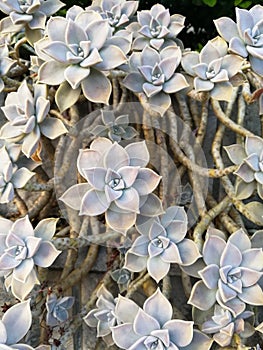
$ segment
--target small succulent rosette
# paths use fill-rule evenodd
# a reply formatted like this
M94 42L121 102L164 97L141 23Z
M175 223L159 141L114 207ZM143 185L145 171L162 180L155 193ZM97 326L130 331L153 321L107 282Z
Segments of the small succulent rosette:
M87 182L71 186L59 199L73 209L78 210L80 215L96 216L105 213L105 217L107 225L118 232L125 234L135 223L138 215L154 216L162 210L160 200L152 193L159 183L161 177L151 169L145 168L149 161L149 153L145 141L132 143L124 147L116 142L112 143L109 139L99 137L92 142L89 149L83 149L79 151L79 155L77 161L77 167L80 174Z
M236 195L238 199L244 199L248 198L256 191L261 199L263 199L263 138L256 136L247 136L244 145L236 144L224 147L230 159L234 164L238 165L238 169L233 173L238 176L239 181L237 181L236 186Z
M47 17L52 15L65 5L64 3L58 0L3 0L0 4L0 10L9 16L3 18L0 22L0 31L3 33L15 33L25 29L25 33L28 41L32 44L43 36L43 30L44 32Z
M167 47L159 52L147 45L142 52L133 52L129 59L130 73L124 78L123 83L124 86L135 93L142 93L146 98L151 108L163 116L171 104L171 97L168 95L182 90L189 86L183 74L176 72L176 70L181 62L182 54L181 49L176 46Z
M35 350L30 346L25 344L19 343L24 337L28 332L31 326L32 322L32 316L30 306L30 300L24 301L14 305L7 310L0 321L0 346L1 350L10 350L14 349L19 350Z
M50 101L46 98L47 92L47 87L43 84L35 84L33 96L29 88L25 79L16 92L12 92L8 94L5 101L5 105L1 108L9 122L4 124L0 130L0 138L10 143L18 143L22 145L21 150L28 158L32 156L39 146L42 134L50 139L54 139L67 132L67 130L62 121L48 115L50 108Z
M60 110L63 111L76 103L82 90L85 97L92 102L108 104L112 89L111 84L106 72L122 65L127 61L126 54L130 51L131 41L131 34L127 31L119 31L114 35L111 34L111 28L107 20L103 19L99 13L91 10L85 10L75 6L67 12L66 18L60 17L53 17L48 21L46 30L47 36L35 44L35 47L38 57L44 62L38 71L39 81L49 85L59 85L55 97L56 102Z
M184 26L185 17L181 15L177 14L170 16L169 10L160 4L154 4L150 10L144 10L137 13L137 22L132 23L126 28L131 31L132 31L135 37L132 47L133 51L134 50L142 51L147 44L158 51L168 46L178 46L176 45L182 42L177 39L177 35L183 30Z
M140 235L134 242L131 247L127 252L125 256L125 267L134 272L139 272L146 268L147 268L149 274L157 283L167 275L169 271L171 262L181 265L192 265L200 256L198 248L192 240L185 238L187 231L187 216L183 207L173 206L168 208L164 214L158 217L156 217L137 224L137 229Z
M129 299L120 296L115 309L115 313L118 319L119 315L122 323L111 328L114 342L120 349L168 349L189 350L200 349L207 350L211 347L212 341L208 336L193 328L193 322L176 319L172 319L173 310L171 304L158 288L144 303L142 308L135 308Z
M222 36L229 44L229 52L248 59L251 65L253 71L263 77L263 67L262 63L263 57L263 30L262 25L263 9L263 5L255 5L249 10L238 8L236 8L236 23L230 18L226 17L222 17L214 21L217 30L220 36Z
M136 13L140 1L113 0L94 0L91 6L87 7L86 10L94 10L97 12L99 12L102 18L107 20L113 31L113 32L120 29L125 25L127 25L131 17Z
M263 306L263 292L258 281L261 279L263 270L263 254L262 247L253 247L252 243L255 238L251 238L241 229L232 234L226 242L223 232L216 229L210 229L207 233L202 252L203 265L198 261L196 265L183 267L188 274L201 279L194 284L188 303L203 311L210 309L213 305L217 303L224 308L230 310L235 317L241 314L246 309L246 305L259 306Z
M68 310L73 306L75 299L74 297L69 296L57 298L56 293L52 293L47 295L46 307L47 311L46 318L46 324L51 327L55 327L56 326L61 325L68 320L69 316Z
M0 247L0 276L5 277L5 286L7 290L11 289L12 294L19 300L23 300L31 291L35 285L40 283L37 276L35 265L45 268L49 267L55 260L61 252L56 249L52 243L51 240L55 232L57 219L50 218L41 220L34 229L29 220L28 215L13 222L4 218L0 218L1 230L0 238L1 242Z
M200 53L191 51L183 53L182 61L181 63L184 70L189 76L193 77L193 87L196 92L208 92L210 96L217 100L228 101L231 99L232 91L233 91L232 78L240 71L244 61L242 57L232 54L228 54L228 47L226 41L219 37L217 37L209 41L202 49Z

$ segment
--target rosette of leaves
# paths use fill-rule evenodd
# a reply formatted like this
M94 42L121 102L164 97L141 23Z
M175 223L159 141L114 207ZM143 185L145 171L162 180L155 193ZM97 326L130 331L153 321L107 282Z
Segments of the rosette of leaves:
M176 319L172 319L173 310L170 303L158 288L144 303L143 308L135 309L133 304L129 307L130 300L120 296L115 309L116 316L122 318L125 314L126 322L124 318L123 323L111 328L114 342L119 348L132 350L141 349L176 349L193 350L198 348L206 350L210 348L212 342L210 338L202 333L193 329L193 322Z
M16 92L9 93L6 98L4 107L0 107L9 121L0 128L0 138L12 143L18 143L22 144L22 152L28 157L32 156L39 146L41 134L50 139L54 139L68 131L61 120L48 116L48 114L50 107L50 101L46 97L46 86L42 84L34 84L34 94L32 95L27 84L26 80L24 80Z
M85 9L91 9L99 12L102 18L107 20L110 26L112 27L113 31L117 30L122 27L128 23L130 18L136 13L138 7L139 1L113 0L98 0L100 1L95 0L91 5Z
M22 167L18 168L18 166L12 162L11 155L16 159L17 155L17 148L10 150L11 157L7 151L5 146L0 148L0 161L1 165L0 170L0 204L7 203L11 201L14 197L15 193L15 189L23 188L25 185L35 173L30 171L26 167Z
M255 314L247 310L235 317L230 310L221 307L220 305L216 304L214 308L213 316L204 322L201 327L202 332L209 334L213 334L213 340L222 347L230 345L233 338L234 334L238 334L241 338L247 338L254 334L254 329L245 319L249 318Z
M45 268L50 266L55 260L60 253L54 246L51 241L55 232L57 219L52 218L41 220L34 230L27 216L13 222L4 218L0 218L1 230L0 238L1 242L0 247L0 273L5 279L5 286L8 291L10 288L13 295L20 300L23 300L31 291L35 285L40 283L37 276L35 265Z
M10 58L9 55L8 45L5 43L4 43L0 45L0 93L3 91L4 87L4 83L1 77L5 76L13 65L17 62L16 61Z
M73 209L80 211L79 215L83 215L96 216L105 213L106 222L112 229L125 234L129 228L135 224L138 215L153 216L162 212L162 208L159 198L151 193L158 185L161 177L151 169L145 168L149 161L149 154L145 141L132 143L124 147L115 142L113 143L108 139L99 137L92 142L89 149L80 150L77 162L77 167L79 172L88 182L71 186L60 199L67 205Z
M205 240L202 252L204 266L202 269L199 261L197 271L193 265L187 268L187 274L201 278L193 287L191 293L188 303L191 304L201 310L207 310L213 306L216 302L223 307L231 311L235 317L243 312L247 305L263 305L263 291L258 283L262 275L263 265L263 253L262 248L252 248L251 241L246 233L241 229L232 234L226 242L224 235L221 231L214 229L210 229Z
M56 293L52 293L47 295L46 307L47 311L46 318L46 324L51 327L54 327L63 323L68 320L69 316L68 309L69 309L73 306L75 299L74 297L69 296L57 298Z
M236 8L236 23L230 18L226 17L222 17L214 21L217 30L220 36L222 36L229 44L229 51L235 54L248 59L251 65L252 70L263 77L263 68L262 64L263 56L263 30L262 25L263 9L263 5L255 5L249 10Z
M183 207L173 206L168 208L164 214L151 220L146 221L140 225L137 225L137 229L141 235L136 239L131 247L126 254L125 259L125 267L134 272L139 272L146 268L147 268L149 274L157 283L168 274L171 263L176 263L180 265L191 265L201 256L196 245L192 240L185 238L187 231L187 216Z
M136 130L132 127L128 125L129 123L129 115L121 115L116 118L113 111L106 110L102 110L101 113L102 123L103 121L104 125L96 125L94 129L91 130L91 133L96 136L107 137L113 141L119 142L123 139L126 140L130 140L138 134Z
M178 41L177 36L182 30L184 26L185 17L181 15L177 14L170 16L169 10L160 4L154 4L150 10L145 10L137 12L137 18L138 22L133 23L129 25L127 29L131 30L134 33L135 39L132 46L133 50L143 50L146 45L150 46L158 51L168 46L177 46Z
M28 40L32 43L41 38L41 30L44 30L47 17L57 12L60 8L64 6L65 4L58 0L2 0L0 3L0 10L9 16L4 18L0 22L0 31L3 33L12 33L21 31L21 29L25 29L26 36Z
M32 322L32 317L30 307L30 300L28 300L14 305L7 310L0 321L0 346L1 350L7 350L11 349L22 350L34 350L31 346L25 344L19 343L24 337L28 332L31 326Z
M102 337L106 344L110 346L114 344L111 334L111 327L117 324L116 316L114 310L115 310L116 302L117 301L107 289L102 285L97 292L97 300L96 304L97 308L91 310L84 318L85 322L88 326L97 328L97 337Z
M60 17L53 17L48 21L46 29L47 36L35 44L37 54L44 62L41 66L38 72L40 82L50 85L60 85L55 96L56 102L60 110L63 111L74 104L78 99L82 90L85 97L92 102L108 104L112 89L110 81L106 76L105 72L113 69L123 64L127 61L126 54L130 50L131 40L131 36L129 32L125 31L120 31L113 36L111 34L111 29L107 20L102 19L99 13L91 10L85 11L78 7L73 7L67 13L66 18Z
M239 166L237 170L233 173L238 176L239 180L236 185L236 195L238 199L245 199L251 196L256 189L261 199L263 199L263 139L257 136L247 136L244 145L236 144L224 147L231 161L235 164Z
M209 40L199 53L191 51L184 53L181 64L185 72L194 78L193 81L193 86L196 92L209 92L210 96L217 100L229 101L231 98L233 87L231 82L236 75L241 69L244 59L238 55L228 54L228 47L226 41L219 37Z
M150 108L159 113L163 116L172 103L169 94L177 92L186 88L188 84L185 78L181 73L177 73L176 70L180 63L182 55L180 47L171 46L165 48L159 52L148 46L146 46L141 53L133 52L129 60L130 72L123 80L123 85L128 89L136 93L143 93L146 97L150 106Z

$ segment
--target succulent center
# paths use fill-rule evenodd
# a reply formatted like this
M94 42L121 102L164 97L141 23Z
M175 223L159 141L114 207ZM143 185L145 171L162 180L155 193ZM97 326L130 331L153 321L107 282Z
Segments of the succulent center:
M153 244L157 247L162 248L163 248L163 243L161 239L160 238L156 238L158 239L154 240Z
M161 69L158 65L159 64L156 64L153 69L151 75L151 80L154 85L162 85L164 83L165 79L164 75Z
M153 336L148 336L144 342L145 348L148 350L161 350L165 349L165 347L163 343L160 339Z
M121 190L125 189L125 184L122 178L114 178L112 179L108 182L108 186L114 190L117 191L117 190Z
M120 19L120 16L119 15L115 15L113 12L109 11L107 11L106 14L108 20L111 26L113 26L117 25Z
M18 245L17 245L14 252L15 258L17 260L22 260L26 259L27 254L27 250L26 246Z

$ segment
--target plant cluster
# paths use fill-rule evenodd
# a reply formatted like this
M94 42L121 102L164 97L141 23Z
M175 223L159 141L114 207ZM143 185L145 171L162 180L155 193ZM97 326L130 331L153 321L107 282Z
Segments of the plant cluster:
M262 283L263 265L263 125L262 121L263 101L263 6L256 5L249 9L236 8L236 22L228 17L222 17L214 21L218 36L209 40L199 52L186 49L178 36L184 28L185 16L172 14L162 4L155 4L148 10L138 11L138 2L121 0L94 0L89 7L72 6L63 17L55 14L64 4L58 0L1 0L0 9L6 16L0 21L0 90L4 100L1 110L4 122L0 129L0 273L5 291L17 299L17 303L3 306L4 314L0 323L0 349L65 349L68 340L83 323L96 329L98 341L102 338L103 344L129 350L155 349L180 350L204 350L230 347L234 349L262 347L263 321L262 317L263 297ZM113 257L104 276L85 305L74 305L75 297L67 294L91 271L98 255L99 245L107 246L107 253ZM206 146L213 157L211 166L204 164L201 145L207 143L209 118L216 120L211 148ZM57 280L50 281L50 269L61 256L65 250L62 272ZM173 290L173 281L180 279L185 295L185 306L180 308L175 301L180 288ZM254 101L253 124L260 123L258 134L248 127L245 118L250 106ZM223 187L216 196L212 180L216 180ZM225 129L231 134L231 144L225 143ZM89 251L84 259L80 255L87 246Z

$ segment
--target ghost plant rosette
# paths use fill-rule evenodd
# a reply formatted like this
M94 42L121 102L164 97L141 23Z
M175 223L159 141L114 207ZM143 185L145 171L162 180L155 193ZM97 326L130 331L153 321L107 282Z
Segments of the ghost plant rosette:
M60 253L54 246L51 241L52 238L55 232L57 219L53 219L51 218L40 221L34 230L27 216L23 218L19 219L14 222L0 217L1 230L0 237L1 242L0 247L0 274L5 277L5 286L7 290L11 289L13 295L20 300L23 300L31 291L35 284L40 284L36 272L35 265L46 268L52 264Z
M235 144L228 146L224 147L230 159L234 164L239 165L238 169L235 172L239 179L236 186L236 194L238 199L245 199L251 196L256 189L261 199L263 199L263 139L257 136L248 136L245 141L245 145Z
M17 164L14 164L5 146L0 148L0 165L1 163L0 172L0 204L7 203L13 199L15 195L15 189L19 189L24 187L25 185L35 173L31 171L24 167L18 168ZM17 155L17 147L15 151L14 148L10 151L13 156Z
M158 51L168 46L177 46L177 41L176 36L180 33L184 26L185 17L181 15L177 14L170 16L169 10L160 4L156 4L149 10L145 10L137 12L137 18L138 22L132 23L127 29L131 30L134 33L135 39L132 46L133 50L143 50L146 45L150 46Z
M184 76L180 73L175 72L180 63L182 55L180 47L168 47L163 49L160 53L148 46L147 45L141 53L132 53L129 62L131 72L123 79L123 85L128 89L136 93L143 93L147 98L151 108L159 113L163 116L172 103L169 94L177 92L189 86Z
M259 5L255 5L249 10L236 8L236 23L230 18L226 17L222 17L214 21L217 31L229 44L229 51L244 58L248 57L252 70L261 76L263 76L263 67L262 63L263 57L263 30L262 26L263 10L263 6Z
M196 307L201 310L207 310L217 302L221 306L228 309L236 316L243 312L247 305L263 305L263 292L258 282L262 276L263 266L263 253L262 248L252 248L250 239L244 231L241 229L231 235L226 242L221 231L215 230L211 230L207 236L204 244L202 253L205 266L203 269L199 269L198 274L192 270L194 277L201 277L200 281L196 282L192 289L188 303ZM187 271L191 276L191 268Z
M182 66L185 72L194 78L193 84L196 92L209 92L211 97L217 100L229 101L231 97L233 88L231 81L232 78L240 71L244 61L242 57L232 54L228 54L228 45L220 36L208 41L208 42L202 49L200 53L191 51L192 52L185 52L182 58Z
M56 118L48 116L48 114L50 107L50 101L46 97L47 92L45 84L34 84L34 94L32 95L27 84L26 80L24 80L16 92L9 93L6 98L4 107L0 107L9 121L0 128L0 138L12 143L18 143L22 144L22 152L28 157L32 156L37 149L41 138L41 134L51 139L54 139L68 131L67 130L62 121Z
M144 206L147 202L148 197L158 185L161 177L152 170L145 167L149 161L149 154L145 142L140 142L132 143L124 147L115 142L113 143L108 139L99 137L92 142L89 149L80 150L77 162L77 167L79 172L87 181L87 183L77 184L70 187L63 195L60 199L67 205L76 210L80 211L80 215L96 216L105 213L105 218L108 225L116 231L124 233L135 224L138 213L144 215ZM157 213L161 207L158 202L158 206L151 209Z
M69 316L68 309L69 309L73 306L75 299L76 298L68 296L57 298L56 294L52 293L47 295L46 307L47 311L46 318L46 324L51 327L54 327L63 323L68 320Z
M48 21L46 30L47 36L35 44L36 51L40 59L44 61L39 70L39 81L49 85L60 85L55 96L58 107L62 111L71 106L77 101L82 90L85 97L92 102L103 103L107 104L111 93L111 84L105 73L106 72L123 64L127 61L126 54L130 49L130 33L125 36L123 32L112 36L109 24L107 20L102 19L99 13L91 10L84 11L77 8L73 8L67 12L66 18L60 17L53 17Z
M136 272L141 271L147 267L147 269L151 277L158 283L169 271L171 263L176 263L180 265L191 265L201 256L196 245L192 240L185 238L187 231L187 216L183 207L172 206L168 208L164 214L151 220L148 220L140 225L137 225L137 229L141 235L135 240L132 246L125 255L125 267L130 270Z
M137 310L132 306L130 309L127 298L119 297L115 310L116 316L121 315L128 314L131 320L124 321L122 324L112 327L112 336L115 344L122 349L128 349L132 350L143 349L164 349L193 350L198 348L208 350L211 346L212 341L209 337L196 330L193 329L193 322L181 320L172 319L173 310L170 303L158 288L144 303L143 309L139 308Z

